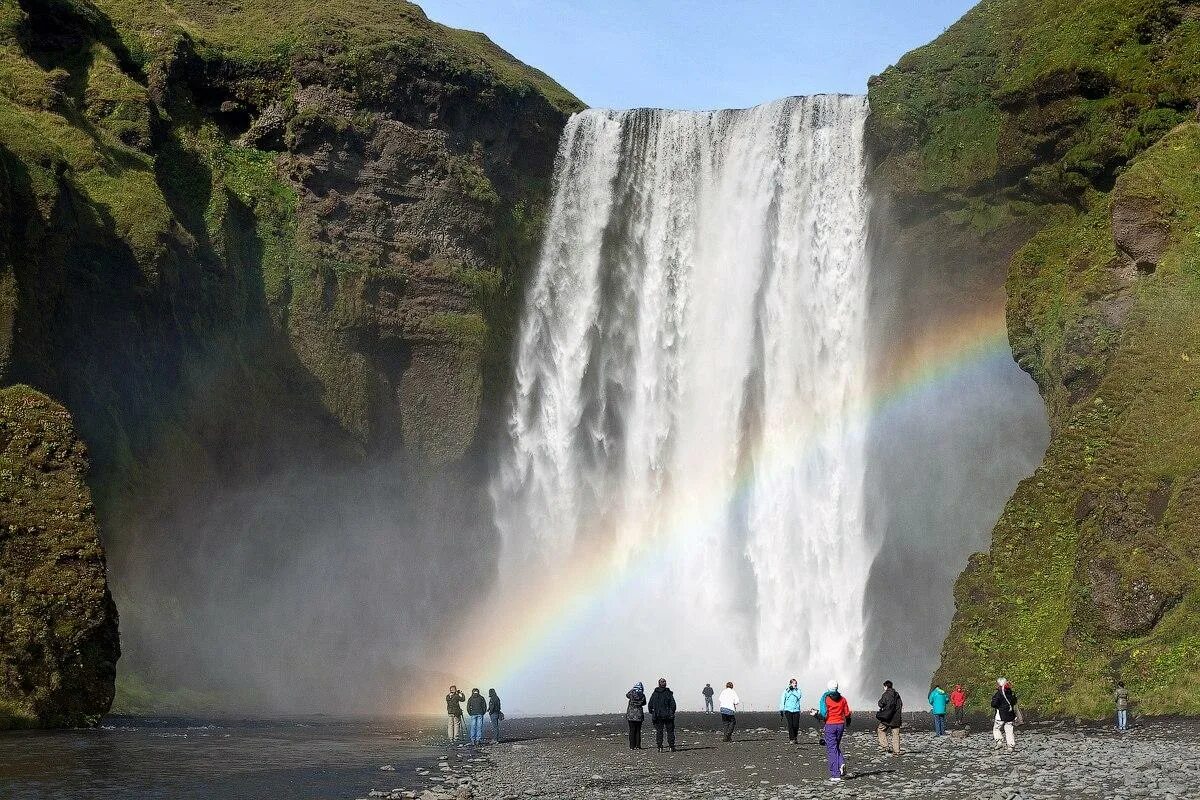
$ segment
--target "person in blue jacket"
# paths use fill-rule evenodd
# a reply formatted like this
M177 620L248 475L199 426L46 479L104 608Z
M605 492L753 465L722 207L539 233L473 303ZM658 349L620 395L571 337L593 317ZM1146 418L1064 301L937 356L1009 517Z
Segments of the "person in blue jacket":
M827 698L837 690L836 682L831 681L827 690L822 695L819 701L818 708L814 714L823 722L827 715ZM822 727L818 745L825 747L824 733Z
M931 708L934 725L934 734L939 737L945 735L945 724L948 701L948 695L940 685L935 685L931 691L928 698Z
M801 712L801 704L802 694L798 687L798 679L792 678L781 696L779 710L787 725L788 737L791 744L796 745L797 741Z

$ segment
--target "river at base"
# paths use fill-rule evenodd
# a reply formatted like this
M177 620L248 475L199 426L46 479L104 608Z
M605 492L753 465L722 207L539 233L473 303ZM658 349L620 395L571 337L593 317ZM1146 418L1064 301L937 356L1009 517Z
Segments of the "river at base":
M275 797L290 800L337 800L364 797L372 789L412 788L422 782L413 769L434 764L440 754L438 721L432 718L378 720L313 717L260 720L156 718L115 716L106 718L100 728L88 730L12 732L0 734L0 795L7 800L110 800L114 798L144 800L262 800Z

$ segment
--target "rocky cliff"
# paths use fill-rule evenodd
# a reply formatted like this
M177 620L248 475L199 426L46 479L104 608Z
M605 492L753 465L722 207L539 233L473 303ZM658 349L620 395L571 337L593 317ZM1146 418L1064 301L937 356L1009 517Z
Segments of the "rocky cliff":
M1006 276L1008 335L1017 363L1036 380L1048 413L1052 436L1045 458L1005 507L987 552L973 556L955 588L956 612L943 648L939 680L978 686L975 702L983 705L994 677L1007 675L1030 705L1048 713L1098 715L1108 710L1112 681L1123 677L1145 713L1200 712L1200 630L1197 626L1200 480L1200 407L1197 403L1200 349L1195 312L1200 291L1200 128L1193 119L1200 94L1200 5L1184 0L1091 0L1033 4L986 0L934 42L908 55L870 83L873 184L887 212L880 236L904 258L922 260L930 241L954 243L951 268Z
M74 431L69 414L59 405L25 386L0 389L0 727L77 726L95 722L111 705L119 649L116 610L106 584L105 561L87 483L87 450Z
M450 561L491 545L479 529L478 452L503 391L518 291L538 238L560 129L579 102L544 75L514 60L481 35L444 28L403 0L248 0L229 6L198 0L1 0L0 5L0 381L33 385L66 405L91 449L96 499L134 666L169 682L182 673L230 671L234 664L199 665L199 652L247 650L249 643L212 641L225 619L239 619L280 660L320 657L351 643L303 641L310 619L288 626L280 609L244 608L231 599L248 584L293 587L287 601L325 615L321 629L338 626L322 588L352 573L378 588L337 612L379 617L429 594L441 556L410 557L440 547L426 522L468 530L443 552ZM378 534L366 543L346 531L365 506ZM464 581L486 578L485 559L469 559L454 571ZM407 560L426 575L370 570ZM167 653L153 651L160 625L176 640ZM246 658L276 682L260 650ZM325 552L340 536L340 553Z

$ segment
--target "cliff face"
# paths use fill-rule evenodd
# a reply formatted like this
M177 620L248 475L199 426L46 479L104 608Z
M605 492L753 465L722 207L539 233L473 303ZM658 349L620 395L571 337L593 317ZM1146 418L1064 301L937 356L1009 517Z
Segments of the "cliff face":
M1145 712L1197 712L1200 631L1197 627L1200 477L1196 304L1200 283L1200 252L1195 234L1200 193L1199 127L1192 121L1200 94L1200 5L1174 0L1026 4L994 0L979 5L935 42L914 52L872 81L869 134L875 188L892 210L883 237L903 253L912 241L955 241L964 272L985 264L1005 265L1008 333L1015 359L1036 380L1048 413L1052 439L1042 464L1016 491L997 524L989 551L973 556L955 588L956 613L943 648L938 680L987 688L998 674L1012 679L1031 707L1054 713L1097 715L1107 712L1112 681L1123 677Z
M191 579L201 552L219 566L239 559L236 580L271 582L282 552L294 556L329 531L310 531L315 515L332 531L352 525L346 507L365 504L394 527L401 551L407 525L478 526L478 446L488 438L504 385L518 290L537 243L560 129L580 103L544 75L517 62L481 35L444 28L402 0L247 0L232 10L201 0L164 4L127 0L2 0L0 18L0 382L32 384L67 405L93 455L92 480L120 601L129 600L126 633L139 666L156 662L146 651L158 615L182 637L220 601ZM274 486L272 519L244 493ZM466 531L464 550L489 546L486 530ZM476 558L461 569L465 580L487 577ZM339 475L344 486L315 498L313 487L331 485ZM195 667L176 652L176 672ZM437 545L408 540L409 551Z
M77 726L95 722L110 707L119 649L116 610L106 584L105 563L88 486L86 448L75 435L69 414L59 405L25 386L0 389L0 727Z

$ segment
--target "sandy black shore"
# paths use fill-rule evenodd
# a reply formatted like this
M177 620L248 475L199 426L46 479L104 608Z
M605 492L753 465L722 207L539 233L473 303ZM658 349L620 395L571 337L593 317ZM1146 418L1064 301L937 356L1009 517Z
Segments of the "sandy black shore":
M915 715L906 722L901 757L881 753L870 718L857 720L844 746L851 773L847 781L831 784L814 722L807 719L797 746L789 745L777 714L739 714L739 728L733 743L724 743L717 729L719 717L690 713L678 716L676 753L655 751L653 727L646 723L642 752L627 749L625 722L618 716L509 720L504 732L508 740L498 745L448 747L438 767L420 772L388 775L374 796L434 800L477 798L762 798L962 798L1048 800L1149 798L1200 800L1200 720L1148 720L1123 735L1103 726L1052 722L1035 723L1019 729L1016 753L996 751L987 718L978 718L966 738L933 738L927 715Z

